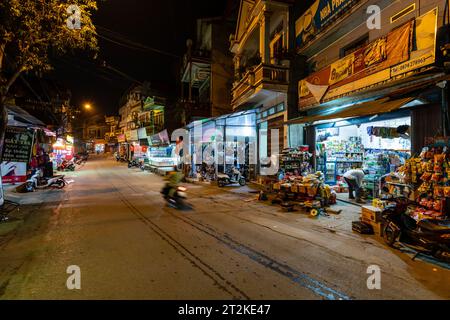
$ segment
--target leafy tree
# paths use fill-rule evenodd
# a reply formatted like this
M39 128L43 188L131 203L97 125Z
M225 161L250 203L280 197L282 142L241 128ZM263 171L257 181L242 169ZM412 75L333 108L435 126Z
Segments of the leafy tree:
M32 72L38 75L51 69L49 57L56 55L66 54L80 50L88 50L94 54L97 50L97 44L96 31L91 18L92 13L97 10L97 0L0 0L0 156L3 148L3 140L7 122L7 115L5 104L10 88L22 73Z

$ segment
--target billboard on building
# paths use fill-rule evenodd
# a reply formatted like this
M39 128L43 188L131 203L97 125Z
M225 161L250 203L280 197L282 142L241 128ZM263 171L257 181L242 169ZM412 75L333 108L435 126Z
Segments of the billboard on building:
M320 30L326 26L347 9L360 0L316 0L313 4L296 22L296 41L297 47L301 47L308 43Z
M323 101L328 101L340 96L392 79L398 76L435 63L435 48L438 12L436 8L414 20L412 20L393 30L387 35L376 40L364 47L340 59L321 70L300 81L299 86L300 108L303 109L317 104Z

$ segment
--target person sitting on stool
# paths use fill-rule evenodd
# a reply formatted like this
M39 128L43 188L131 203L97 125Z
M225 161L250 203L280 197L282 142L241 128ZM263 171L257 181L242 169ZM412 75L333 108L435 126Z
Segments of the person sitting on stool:
M362 185L365 175L365 170L361 169L351 169L344 174L344 178L349 187L349 199L355 199L355 195L356 197L356 201L359 203L366 203L361 199L362 191Z

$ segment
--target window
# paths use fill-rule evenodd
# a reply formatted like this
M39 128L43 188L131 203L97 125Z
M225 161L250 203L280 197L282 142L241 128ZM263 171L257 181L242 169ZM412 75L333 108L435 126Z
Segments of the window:
M276 109L277 108L274 107L270 108L268 112L269 116L274 115L276 113Z
M283 34L277 34L273 39L270 44L270 49L271 63L274 64L278 63L282 58L283 52L284 51L283 44Z
M277 114L279 112L283 112L284 110L284 103L282 103L277 106L277 112L276 110Z
M369 34L367 34L354 41L348 45L342 48L340 53L340 57L342 58L368 45L369 43Z
M268 112L266 111L265 110L262 114L262 117L265 118L268 116Z

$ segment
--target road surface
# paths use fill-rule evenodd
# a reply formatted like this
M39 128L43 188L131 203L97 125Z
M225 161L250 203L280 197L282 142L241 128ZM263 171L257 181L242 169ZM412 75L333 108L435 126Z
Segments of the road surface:
M0 247L0 299L450 299L450 270L422 261L411 261L410 256L388 248L371 237L365 237L352 233L350 227L330 229L325 216L319 222L301 214L287 214L272 206L252 200L252 194L229 189L222 190L212 186L188 185L189 201L193 207L192 211L180 212L166 206L159 193L164 182L161 177L135 169L131 169L108 158L100 157L90 161L72 176L73 183L63 191L46 191L31 196L41 197L43 202L40 210L32 214L13 238ZM68 277L67 268L74 265L79 267L81 272L81 290L69 290L66 285ZM377 265L381 272L381 290L369 290L367 284L369 266Z

